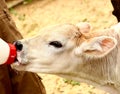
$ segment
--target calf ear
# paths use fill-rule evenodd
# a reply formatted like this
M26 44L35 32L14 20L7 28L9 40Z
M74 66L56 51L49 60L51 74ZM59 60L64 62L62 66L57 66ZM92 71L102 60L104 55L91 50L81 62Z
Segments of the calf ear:
M80 56L81 55L85 55L89 57L99 57L97 58L102 57L106 55L110 52L115 48L117 44L117 40L114 38L106 36L101 36L99 37L95 37L82 43L79 47L75 48L75 55Z
M76 25L79 29L80 32L84 34L85 33L89 33L90 29L91 31L91 27L90 23L86 22L80 22L77 24Z
M120 22L116 24L112 26L111 25L111 29L115 30L119 35L120 33Z

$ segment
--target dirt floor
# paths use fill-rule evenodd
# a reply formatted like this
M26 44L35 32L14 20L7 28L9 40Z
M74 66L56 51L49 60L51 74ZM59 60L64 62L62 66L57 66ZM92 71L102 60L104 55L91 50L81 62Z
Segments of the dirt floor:
M71 23L75 24L81 21L86 21L90 22L93 27L93 31L99 29L107 28L108 27L116 23L117 23L117 21L115 17L112 14L113 9L111 4L110 0L33 0L33 2L28 4L22 4L10 10L13 18L14 19L19 30L23 35L24 37L28 37L32 36L36 34L40 31L41 28L55 24L64 23ZM79 85L75 84L74 86L65 82L62 78L53 75L39 74L43 79L43 82L46 88L47 94L108 94L103 91L99 90L92 86L84 83L80 83Z

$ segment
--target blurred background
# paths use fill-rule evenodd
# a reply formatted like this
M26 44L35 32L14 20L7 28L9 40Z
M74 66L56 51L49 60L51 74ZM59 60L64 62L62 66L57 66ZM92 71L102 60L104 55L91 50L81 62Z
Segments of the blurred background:
M107 28L116 23L117 23L117 21L116 17L112 15L113 8L110 0L6 0L8 6L12 17L16 24L18 29L25 38L28 37L30 37L37 34L40 30L41 29L47 26L63 23L69 23L76 24L81 21L86 21L90 23L93 27L92 31L98 30L102 29ZM45 74L39 74L42 78L43 83L45 86L47 93L48 94L109 94L105 92L97 89L94 86L88 85L85 83L80 83L64 79L57 76Z

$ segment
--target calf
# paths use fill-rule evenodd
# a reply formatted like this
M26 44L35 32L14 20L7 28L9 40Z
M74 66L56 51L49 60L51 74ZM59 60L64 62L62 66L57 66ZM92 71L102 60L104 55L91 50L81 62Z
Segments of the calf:
M23 45L23 48L21 52L18 52L18 59L19 63L14 64L13 67L14 68L18 70L36 72L53 74L70 79L82 82L86 82L95 86L99 88L101 88L105 90L111 94L120 94L120 41L119 35L120 31L120 23L117 24L107 29L95 32L89 32L91 28L89 24L85 22L81 23L77 24L78 25L68 24L63 24L50 27L42 30L42 32L38 35L31 38L27 39L20 40Z

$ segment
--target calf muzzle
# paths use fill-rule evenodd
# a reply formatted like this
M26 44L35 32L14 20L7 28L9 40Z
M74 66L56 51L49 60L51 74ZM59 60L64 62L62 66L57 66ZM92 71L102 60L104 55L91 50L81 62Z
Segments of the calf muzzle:
M21 51L23 48L23 44L19 41L15 41L14 44L17 50L17 51Z

